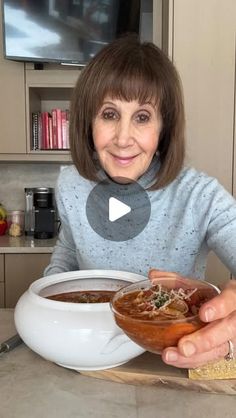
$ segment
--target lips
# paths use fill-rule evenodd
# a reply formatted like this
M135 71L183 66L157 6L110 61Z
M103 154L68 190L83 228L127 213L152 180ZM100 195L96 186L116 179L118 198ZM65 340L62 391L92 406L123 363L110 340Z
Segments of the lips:
M114 159L118 164L123 165L127 165L131 163L137 156L137 155L132 156L128 156L122 157L124 156L118 156L111 154Z

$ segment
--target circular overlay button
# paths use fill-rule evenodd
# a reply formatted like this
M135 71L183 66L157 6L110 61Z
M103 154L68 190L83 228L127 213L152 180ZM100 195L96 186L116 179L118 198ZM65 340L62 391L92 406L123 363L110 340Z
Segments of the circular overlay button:
M105 179L97 184L89 194L86 205L86 213L88 221L93 230L102 237L107 240L116 241L124 241L132 239L142 232L149 220L151 211L151 206L148 194L144 188L140 186L136 181L128 184L121 184L111 180Z

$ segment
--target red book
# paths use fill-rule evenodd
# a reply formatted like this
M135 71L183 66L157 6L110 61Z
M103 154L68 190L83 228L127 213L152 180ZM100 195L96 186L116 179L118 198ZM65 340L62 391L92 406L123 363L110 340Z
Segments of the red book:
M49 113L49 120L48 118L49 126L49 148L52 149L53 149L53 139L52 124L52 117Z
M63 149L67 149L67 118L66 111L64 110L62 110L61 113L62 132L62 147Z
M70 148L69 139L69 111L67 108L66 113L66 148L68 149Z
M42 112L42 140L41 149L49 149L49 116L48 112Z
M57 114L56 109L52 109L52 140L52 147L53 149L57 149L58 147L57 130Z
M63 148L62 137L62 117L61 113L62 113L61 109L56 109L56 114L57 138L57 147L58 149L62 149Z

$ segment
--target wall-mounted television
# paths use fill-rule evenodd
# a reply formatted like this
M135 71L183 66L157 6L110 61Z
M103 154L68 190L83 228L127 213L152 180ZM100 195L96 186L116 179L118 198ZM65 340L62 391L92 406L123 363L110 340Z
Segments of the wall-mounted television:
M105 45L121 35L130 32L141 33L141 37L152 41L152 7L153 1L147 0L3 0L3 26L4 54L6 58L26 62L53 62L83 66Z

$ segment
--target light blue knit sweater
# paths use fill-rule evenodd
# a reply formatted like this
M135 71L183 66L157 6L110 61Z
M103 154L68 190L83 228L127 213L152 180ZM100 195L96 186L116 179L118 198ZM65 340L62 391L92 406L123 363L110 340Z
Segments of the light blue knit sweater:
M45 269L45 275L72 270L85 269L108 269L123 270L147 275L150 268L157 268L162 270L178 272L182 275L198 278L204 278L207 254L212 249L236 277L236 201L216 180L191 168L184 168L177 178L167 187L156 191L148 191L151 202L151 214L149 222L145 229L136 237L130 240L122 242L115 242L106 240L95 233L90 226L86 217L86 200L95 183L81 177L74 166L69 166L61 171L58 180L56 192L57 205L62 223L61 231L53 253L50 265ZM141 185L147 188L151 183L158 168L158 161L153 161L148 172L138 181Z

